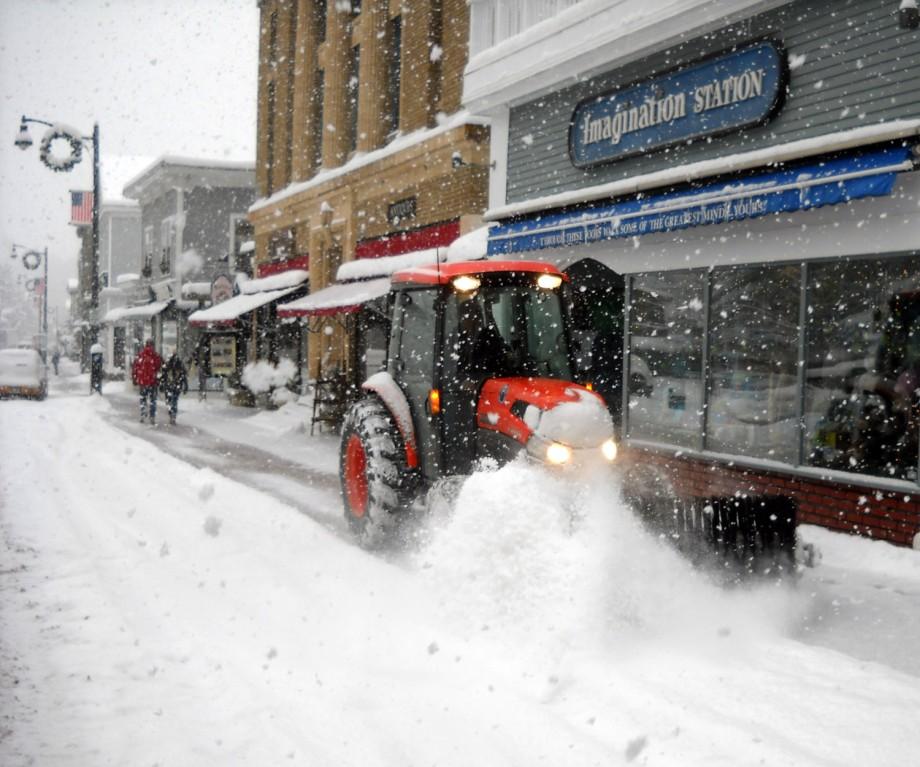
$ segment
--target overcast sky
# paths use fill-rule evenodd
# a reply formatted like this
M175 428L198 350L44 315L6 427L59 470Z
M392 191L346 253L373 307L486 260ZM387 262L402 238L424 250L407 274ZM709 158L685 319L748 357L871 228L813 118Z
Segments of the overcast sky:
M32 126L33 147L24 152L13 146L21 115L70 125L89 135L95 122L99 122L103 185L107 194L119 193L123 184L150 160L165 154L206 158L254 161L258 24L257 0L0 0L0 258L8 259L13 242L49 251L51 305L64 304L67 278L76 275L77 238L69 221L69 190L92 188L92 156L84 151L83 161L70 173L54 173L39 161L38 145L45 127Z

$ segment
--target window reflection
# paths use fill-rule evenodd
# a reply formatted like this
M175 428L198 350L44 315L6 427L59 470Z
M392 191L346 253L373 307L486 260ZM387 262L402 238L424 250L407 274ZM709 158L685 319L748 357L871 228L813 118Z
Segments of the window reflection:
M630 347L628 387L629 399L629 436L691 447L701 447L700 429L703 397L702 348L704 321L703 291L705 275L701 273L675 273L640 275L632 280L630 304Z
M711 297L710 322L711 392L706 447L711 450L792 463L797 462L799 434L797 424L799 402L797 372L798 348L798 321L800 298L800 270L798 266L781 265L720 269L714 273Z
M808 339L806 358L806 461L809 465L895 478L917 479L917 440L920 422L920 257L890 260L865 260L818 264L809 268L807 317Z

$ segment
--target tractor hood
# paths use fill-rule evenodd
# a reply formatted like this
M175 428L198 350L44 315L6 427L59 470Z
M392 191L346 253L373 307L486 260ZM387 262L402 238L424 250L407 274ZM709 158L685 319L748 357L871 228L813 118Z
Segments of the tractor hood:
M574 449L596 448L612 437L614 433L613 422L602 398L584 387L570 382L543 378L501 378L487 380L481 390L477 410L478 428L499 431L526 446L533 436L544 442L557 442Z

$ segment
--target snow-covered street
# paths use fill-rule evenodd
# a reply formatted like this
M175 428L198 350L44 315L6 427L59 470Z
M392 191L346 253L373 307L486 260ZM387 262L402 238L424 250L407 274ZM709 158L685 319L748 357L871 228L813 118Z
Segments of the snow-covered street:
M335 437L304 433L305 408L293 404L273 413L230 408L219 396L200 403L185 398L177 427L139 425L132 393L110 383L103 398L86 396L85 379L58 379L47 402L0 401L0 762L4 765L576 765L909 765L920 749L920 554L808 526L800 534L823 550L823 562L793 586L719 589L643 530L617 500L612 478L593 482L583 517L571 532L560 488L524 465L476 475L465 486L452 519L434 521L417 549L387 556L365 552L348 540L338 497Z

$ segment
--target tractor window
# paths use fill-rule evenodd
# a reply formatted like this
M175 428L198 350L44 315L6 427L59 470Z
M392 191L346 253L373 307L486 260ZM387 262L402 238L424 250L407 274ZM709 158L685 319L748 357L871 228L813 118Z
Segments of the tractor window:
M401 375L404 379L419 379L429 382L433 380L433 367L436 327L434 306L436 298L436 290L415 290L402 293L399 297L399 313L395 315L400 324L397 359Z
M537 287L535 281L517 279L487 282L473 294L450 293L445 314L445 328L456 330L446 338L444 373L447 377L472 374L478 378L529 375L572 380L572 375L562 311L561 293L557 290L544 290Z

